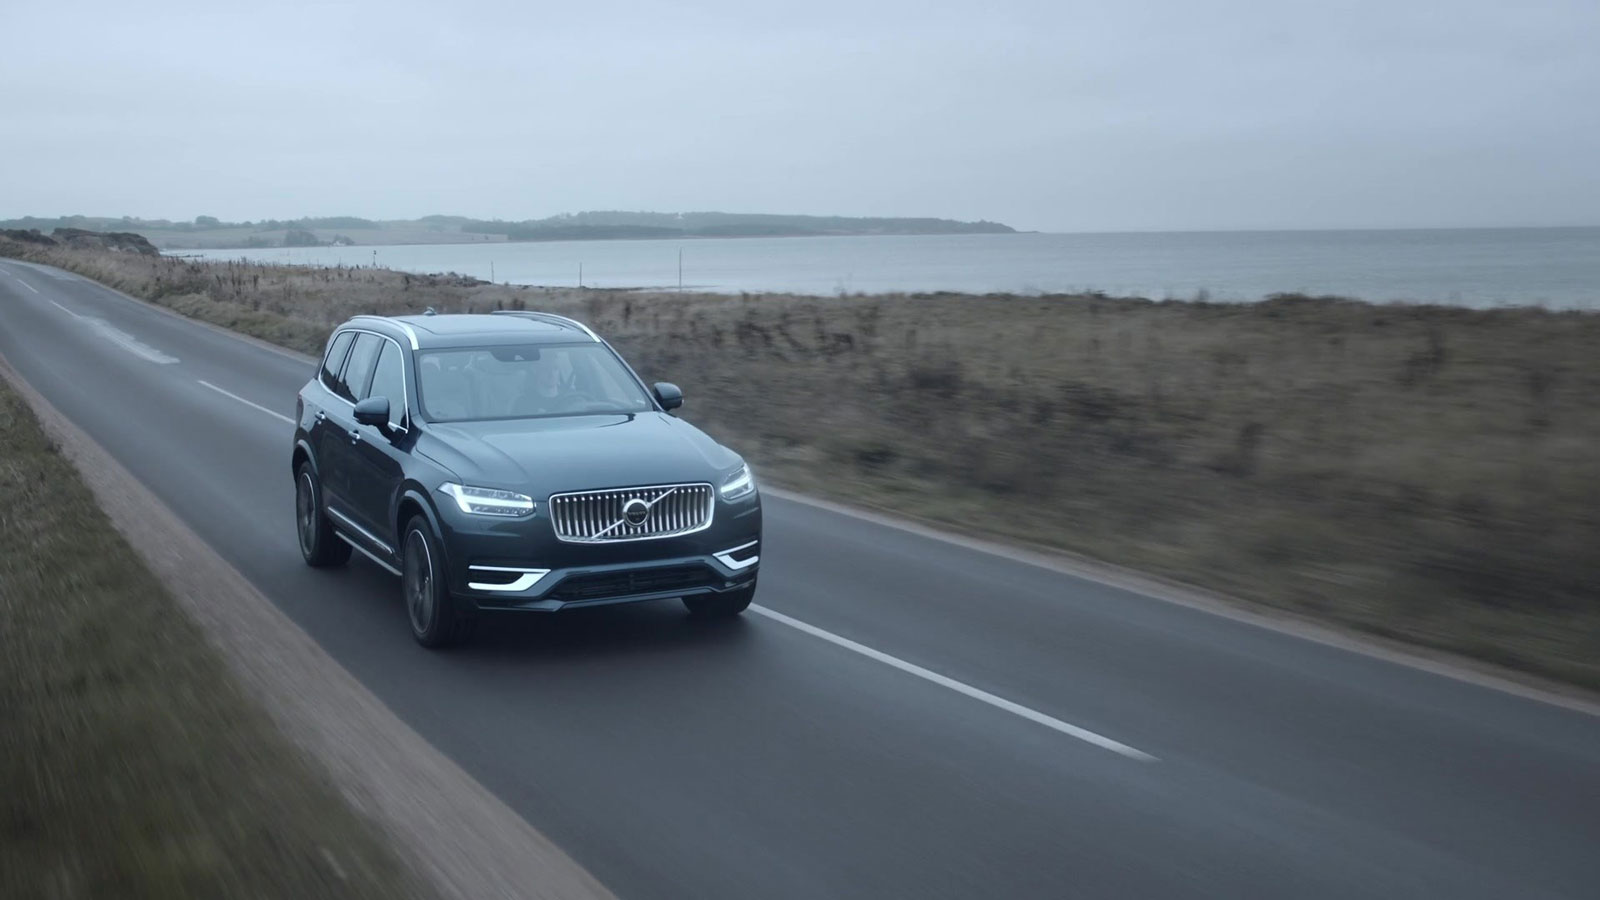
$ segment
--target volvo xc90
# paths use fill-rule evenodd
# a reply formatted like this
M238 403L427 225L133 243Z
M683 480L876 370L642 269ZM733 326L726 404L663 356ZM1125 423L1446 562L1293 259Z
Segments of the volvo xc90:
M648 387L610 345L581 323L549 313L520 312L488 315L357 316L334 331L317 374L300 390L292 460L299 546L311 566L338 566L356 550L399 577L413 636L432 648L465 638L481 610L541 611L679 597L693 615L735 616L749 606L756 587L761 536L761 501L751 471L738 455L671 413L684 402L678 387L664 381Z

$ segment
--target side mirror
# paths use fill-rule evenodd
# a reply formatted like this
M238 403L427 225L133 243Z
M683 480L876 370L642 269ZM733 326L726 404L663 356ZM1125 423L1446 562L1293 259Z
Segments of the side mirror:
M658 382L653 385L655 395L663 408L669 411L683 406L683 393L675 384L664 382Z
M356 403L353 411L355 419L359 424L386 427L390 419L390 403L386 397L369 397Z

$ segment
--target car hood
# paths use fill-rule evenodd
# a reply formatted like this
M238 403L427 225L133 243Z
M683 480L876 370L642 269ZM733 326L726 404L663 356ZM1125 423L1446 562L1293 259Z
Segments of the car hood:
M687 422L657 411L631 415L597 415L497 421L428 424L415 449L455 474L464 483L522 491L539 498L560 492L680 482L713 482L740 464L740 457Z

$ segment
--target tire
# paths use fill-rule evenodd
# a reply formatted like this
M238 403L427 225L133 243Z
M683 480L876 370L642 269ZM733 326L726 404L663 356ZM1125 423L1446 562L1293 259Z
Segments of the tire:
M320 483L309 462L302 462L296 473L296 521L298 542L306 563L314 567L330 567L342 565L348 561L353 548L335 534L331 523L323 511Z
M417 515L407 522L402 538L402 595L414 639L427 648L441 648L464 641L470 634L473 620L458 609L449 593L443 554L427 520Z
M731 618L744 612L752 602L757 585L753 583L747 587L734 591L683 598L682 601L691 614L697 617L712 619L719 618Z

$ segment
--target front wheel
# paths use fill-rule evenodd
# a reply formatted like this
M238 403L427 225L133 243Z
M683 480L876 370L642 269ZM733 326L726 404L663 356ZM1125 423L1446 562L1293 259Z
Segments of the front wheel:
M683 603L692 615L705 618L729 618L743 613L751 603L757 586L753 583L747 587L723 593L703 595L683 598Z
M448 592L443 557L430 526L425 518L418 516L407 522L402 541L402 591L414 639L425 647L438 648L459 642L467 637L471 628L471 619L458 611Z

